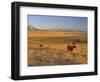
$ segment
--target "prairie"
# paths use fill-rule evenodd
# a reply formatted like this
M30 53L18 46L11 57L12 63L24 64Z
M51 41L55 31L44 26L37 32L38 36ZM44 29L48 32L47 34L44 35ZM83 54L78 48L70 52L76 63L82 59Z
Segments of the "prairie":
M87 33L85 32L63 32L57 31L59 32L47 31L28 31L28 66L43 66L60 65L67 65L82 64L86 64L88 63L87 59L88 61L87 49L88 45L87 47ZM72 51L68 52L68 51L66 47L68 45L73 43L75 43L76 48Z

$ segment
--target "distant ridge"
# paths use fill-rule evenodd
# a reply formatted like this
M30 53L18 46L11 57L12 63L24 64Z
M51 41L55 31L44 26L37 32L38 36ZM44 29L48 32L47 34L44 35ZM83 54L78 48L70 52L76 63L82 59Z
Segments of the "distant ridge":
M64 29L59 28L57 29L58 28L50 29L38 29L32 25L28 25L28 31L46 31L59 32L59 31L66 32L87 32L87 28L81 29L80 28L76 29L66 29L68 28Z
M28 31L38 31L38 29L31 25L28 25Z

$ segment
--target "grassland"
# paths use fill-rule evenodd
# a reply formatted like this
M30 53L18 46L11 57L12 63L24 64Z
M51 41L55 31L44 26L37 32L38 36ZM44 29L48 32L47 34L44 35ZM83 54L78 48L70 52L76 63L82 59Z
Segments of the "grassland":
M87 55L87 33L83 32L58 32L42 31L28 31L28 66L43 66L60 65L66 65L81 64L85 64L89 63L86 61L88 60ZM67 51L66 46L74 42L76 46L76 47L72 52L68 52L68 49ZM41 45L43 46L40 46Z

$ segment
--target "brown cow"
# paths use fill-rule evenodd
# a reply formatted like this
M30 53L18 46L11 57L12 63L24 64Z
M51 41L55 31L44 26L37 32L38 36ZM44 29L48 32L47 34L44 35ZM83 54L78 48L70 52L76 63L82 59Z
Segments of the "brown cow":
M73 45L67 45L67 49L69 53L70 50L71 52L75 49L73 48L76 48L75 43L71 44Z
M41 44L38 46L43 47L43 45Z

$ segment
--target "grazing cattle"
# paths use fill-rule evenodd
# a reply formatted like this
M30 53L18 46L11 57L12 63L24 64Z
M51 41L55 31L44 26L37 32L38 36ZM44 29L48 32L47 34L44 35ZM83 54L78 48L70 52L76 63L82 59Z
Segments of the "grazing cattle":
M67 49L69 53L70 50L72 52L74 49L75 48L77 47L73 44L76 44L74 43L71 45L67 45Z
M38 46L42 47L44 45L41 44Z

